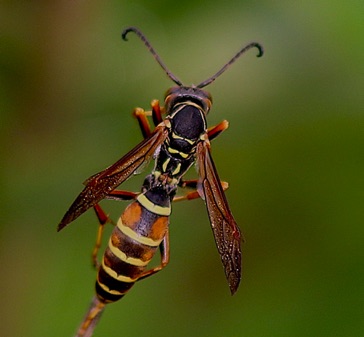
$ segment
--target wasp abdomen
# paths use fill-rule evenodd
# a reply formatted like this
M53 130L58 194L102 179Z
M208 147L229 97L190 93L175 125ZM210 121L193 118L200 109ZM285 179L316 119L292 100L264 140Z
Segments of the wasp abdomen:
M113 302L123 297L145 271L146 267L152 258L163 239L167 231L169 222L167 213L170 212L170 208L169 201L159 200L158 204L153 203L145 194L141 194L136 201L130 204L119 219L116 226L113 231L101 263L96 284L96 290L99 298L105 302ZM161 203L166 206L160 206Z

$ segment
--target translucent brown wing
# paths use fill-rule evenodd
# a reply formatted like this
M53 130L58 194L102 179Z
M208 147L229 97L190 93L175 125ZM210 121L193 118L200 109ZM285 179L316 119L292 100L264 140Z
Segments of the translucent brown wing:
M119 185L125 181L132 174L143 166L153 155L161 143L166 139L168 131L163 125L157 126L152 134L114 164L102 171L92 176L84 182L86 186L82 192L80 193L62 219L58 227L58 231L74 220L87 210L95 205L103 199Z
M205 201L216 244L224 267L226 277L228 281L231 293L235 293L239 285L241 277L241 244L242 238L238 227L234 219L228 204L223 190L213 161L211 156L208 142L199 142L197 149L197 161L199 174L200 178L199 183L199 192L201 196Z

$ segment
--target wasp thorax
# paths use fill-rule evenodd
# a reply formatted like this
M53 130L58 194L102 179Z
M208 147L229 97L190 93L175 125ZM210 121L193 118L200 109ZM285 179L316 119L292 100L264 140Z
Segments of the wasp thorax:
M179 141L185 139L193 141L197 140L206 130L206 126L205 115L200 107L190 101L186 101L177 105L175 110L172 115L171 121L172 129L176 137L173 137L174 140Z

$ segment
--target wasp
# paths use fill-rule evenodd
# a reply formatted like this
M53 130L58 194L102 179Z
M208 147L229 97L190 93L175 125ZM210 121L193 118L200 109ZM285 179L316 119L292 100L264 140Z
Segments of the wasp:
M224 191L229 187L227 183L220 180L210 152L210 142L229 127L226 120L213 127L207 128L206 117L212 106L212 96L202 89L210 84L244 53L254 47L258 49L258 57L263 56L263 47L254 41L244 47L213 76L197 85L186 86L172 73L166 67L150 43L140 30L134 27L128 27L122 33L122 38L127 42L127 36L131 31L138 36L168 76L177 85L167 90L163 108L156 99L152 101L150 112L137 107L133 113L140 125L144 140L114 164L87 179L84 183L85 187L72 204L58 226L58 232L77 218L87 210L93 208L98 219L99 225L96 243L92 255L93 263L97 267L96 294L86 315L75 337L87 337L91 336L105 306L122 298L137 281L153 275L165 267L169 261L169 222L172 201L190 200L201 197L205 202L217 248L219 252L231 293L234 294L238 288L241 277L241 244L243 237L229 207ZM120 217L115 225L100 264L96 260L101 243L104 225L112 221L99 204L102 199L125 200L132 200ZM140 193L116 189L134 173L139 173L152 158L154 162L154 169L145 178ZM189 168L196 163L199 179L184 181L183 177ZM146 268L158 249L162 260L155 268ZM191 189L187 194L176 195L178 187ZM151 130L148 117L152 117L155 128Z

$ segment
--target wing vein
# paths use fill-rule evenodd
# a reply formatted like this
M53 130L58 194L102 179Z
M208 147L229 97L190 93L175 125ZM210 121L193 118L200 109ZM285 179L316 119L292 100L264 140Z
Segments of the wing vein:
M134 148L119 160L104 170L88 178L84 183L86 185L81 193L80 193L62 219L58 227L58 231L63 228L90 208L94 206L103 199L112 191L131 176L136 171L151 159L158 147L166 139L168 132L164 124L157 126L153 133Z
M201 142L198 146L197 152L198 156L198 165L203 196L205 201L217 248L221 258L232 295L237 290L241 277L241 238L240 231L231 212L217 172L209 150L209 144L206 142Z

